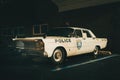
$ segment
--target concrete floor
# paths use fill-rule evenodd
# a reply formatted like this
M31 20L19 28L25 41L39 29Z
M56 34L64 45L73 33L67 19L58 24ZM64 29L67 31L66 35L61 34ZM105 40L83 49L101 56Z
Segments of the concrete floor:
M61 65L54 65L49 62L49 60L43 60L39 58L32 58L17 56L10 55L8 56L4 55L3 57L1 56L0 76L0 80L36 80L120 80L120 55L116 54L110 54L112 55L104 54L100 55L96 57L90 54L86 54L88 55L82 55L69 58L67 58L65 62Z

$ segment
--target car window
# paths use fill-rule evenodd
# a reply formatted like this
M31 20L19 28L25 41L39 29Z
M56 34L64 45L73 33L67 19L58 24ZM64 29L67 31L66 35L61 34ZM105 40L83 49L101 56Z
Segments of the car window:
M53 29L48 32L47 33L48 36L58 36L69 37L69 35L73 33L73 29L69 28L56 28L54 29Z
M81 30L75 30L75 34L76 36L74 37L82 37L82 34Z
M86 33L87 37L92 37L90 33L88 32L90 31L84 30L83 29L83 33Z

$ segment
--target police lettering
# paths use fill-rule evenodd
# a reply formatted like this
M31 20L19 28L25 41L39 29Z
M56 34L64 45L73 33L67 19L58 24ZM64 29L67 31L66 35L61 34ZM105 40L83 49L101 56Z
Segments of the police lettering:
M55 42L58 43L66 43L71 42L71 39L55 39Z

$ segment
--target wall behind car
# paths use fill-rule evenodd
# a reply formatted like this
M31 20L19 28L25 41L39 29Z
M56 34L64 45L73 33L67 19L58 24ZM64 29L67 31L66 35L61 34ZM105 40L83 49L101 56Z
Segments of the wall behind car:
M48 17L53 15L57 13L58 13L58 9L56 5L50 0L4 0L8 2L6 3L1 3L0 1L0 25L29 25L36 24L44 22L48 19Z

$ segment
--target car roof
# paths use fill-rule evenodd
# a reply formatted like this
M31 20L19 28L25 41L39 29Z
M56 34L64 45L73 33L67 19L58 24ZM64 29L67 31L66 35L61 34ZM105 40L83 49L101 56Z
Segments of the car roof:
M89 29L78 27L56 27L59 28L70 28L76 30L89 30Z

